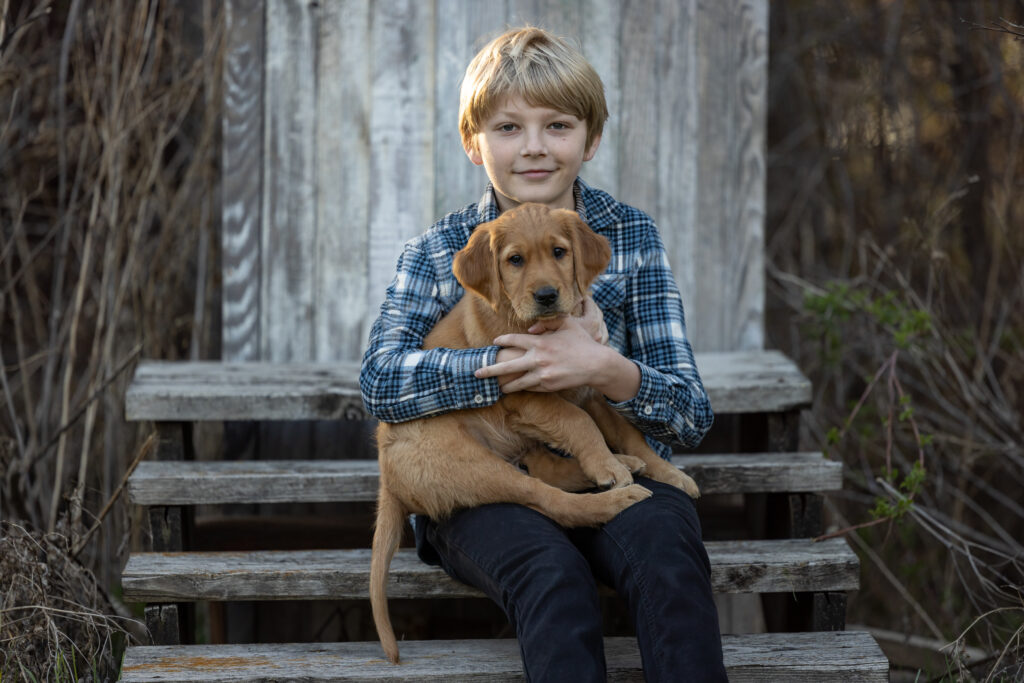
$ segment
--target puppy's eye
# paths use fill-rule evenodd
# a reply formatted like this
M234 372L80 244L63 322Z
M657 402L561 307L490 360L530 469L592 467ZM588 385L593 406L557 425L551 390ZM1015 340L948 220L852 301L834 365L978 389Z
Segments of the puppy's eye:
M521 266L523 263L523 257L517 254L512 254L514 255L509 256L507 260L511 265L516 266Z
M561 259L566 253L566 249L561 247L555 247L553 250L553 254L556 259Z

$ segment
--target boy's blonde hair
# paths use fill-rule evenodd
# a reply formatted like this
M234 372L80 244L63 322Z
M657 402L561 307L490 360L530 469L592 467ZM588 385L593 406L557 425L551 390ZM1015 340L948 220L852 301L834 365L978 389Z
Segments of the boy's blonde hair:
M587 150L601 133L608 114L602 81L588 61L565 40L539 28L528 26L507 31L493 40L480 50L468 66L461 86L459 124L463 145L468 149L475 149L474 136L505 98L512 96L522 97L529 105L547 107L582 119L587 125Z

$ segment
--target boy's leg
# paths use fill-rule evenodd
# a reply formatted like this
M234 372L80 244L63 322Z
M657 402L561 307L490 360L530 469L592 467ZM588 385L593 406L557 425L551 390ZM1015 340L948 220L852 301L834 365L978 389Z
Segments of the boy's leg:
M613 587L626 599L636 628L646 681L726 681L717 612L712 597L709 562L702 540L700 524L692 499L677 488L638 476L637 482L650 489L655 495L628 508L600 529L574 529L569 535L591 563L596 577Z
M436 549L447 572L456 578L480 589L503 609L516 631L527 680L561 682L568 681L606 681L601 614L596 585L589 564L566 536L565 530L543 515L529 508L512 504L493 504L457 512L441 524L418 517L418 523L426 522L425 537Z

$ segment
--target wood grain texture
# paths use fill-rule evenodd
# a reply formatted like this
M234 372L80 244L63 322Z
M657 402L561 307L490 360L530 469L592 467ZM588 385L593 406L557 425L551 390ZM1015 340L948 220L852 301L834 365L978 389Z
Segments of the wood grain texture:
M208 682L297 680L322 682L477 681L524 681L518 645L515 640L405 641L401 643L402 665L396 666L384 661L378 642L162 647L128 647L123 664L121 682L132 683L204 681ZM825 683L879 683L889 680L889 664L871 635L861 632L725 635L722 639L724 660L730 682L739 683L758 681ZM604 639L609 682L643 681L639 652L634 638L617 637Z
M318 232L316 202L316 135L318 3L310 3L305 0L267 0L264 115L263 194L261 237L261 359L272 361L309 361L313 359L313 298Z
M701 3L697 14L699 139L697 170L700 186L696 199L696 223L701 231L693 241L695 262L704 266L696 279L697 289L692 293L691 318L699 322L700 332L693 340L697 348L731 349L760 348L763 344L764 255L763 250L765 109L767 73L768 4L762 0L727 0Z
M173 463L150 461L140 463L127 484L131 503L144 506L249 503L372 501L376 500L380 469L376 460L263 460L259 461L200 461ZM842 462L825 460L820 453L766 453L762 454L676 455L672 462L694 477L704 495L735 493L838 490L842 485Z
M432 218L419 229L424 229L436 219L479 199L488 180L483 168L472 164L464 152L458 127L458 114L461 83L467 66L476 52L501 30L507 18L507 4L506 0L468 3L463 0L437 0L438 39L436 44L435 75L433 98L436 110L434 125L434 168L431 180L434 186L434 204ZM376 292L379 299L384 292Z
M422 231L434 221L433 187L435 110L433 96L436 29L434 4L415 0L371 3L371 16L367 47L372 53L371 119L369 125L371 151L368 225L369 233L369 291L375 305L371 309L373 318L395 271L396 260L405 242Z
M372 54L365 48L371 20L370 6L363 0L338 0L321 3L316 70L316 199L317 243L314 255L312 330L314 342L313 359L320 361L359 360L369 331L368 323L376 312L378 293L369 293L370 255L369 251L370 177L372 151L370 140L372 77Z
M222 358L231 361L254 361L260 359L260 229L262 196L264 31L264 0L226 0L225 9L224 112L222 126Z
M235 363L143 361L137 368L125 395L126 419L168 421L199 420L291 420L360 419L365 415L358 386L359 364L352 362L326 363ZM776 351L697 353L696 361L714 410L720 414L786 411L807 406L810 400L811 383L788 358Z
M359 599L367 597L370 549L342 550L173 553L133 553L121 575L126 600L140 602L168 602L202 600L264 600ZM719 593L777 593L856 590L859 585L859 560L842 538L817 543L804 539L712 542L705 543L711 561L713 589ZM388 592L392 598L476 597L482 593L447 576L441 569L423 564L412 549L400 549L392 562Z

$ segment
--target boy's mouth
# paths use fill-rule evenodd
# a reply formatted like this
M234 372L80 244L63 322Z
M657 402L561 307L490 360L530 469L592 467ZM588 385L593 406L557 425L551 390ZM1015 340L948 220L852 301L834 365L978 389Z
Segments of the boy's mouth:
M552 170L542 169L528 169L523 171L518 172L518 174L529 179L541 179L550 176L553 172Z

